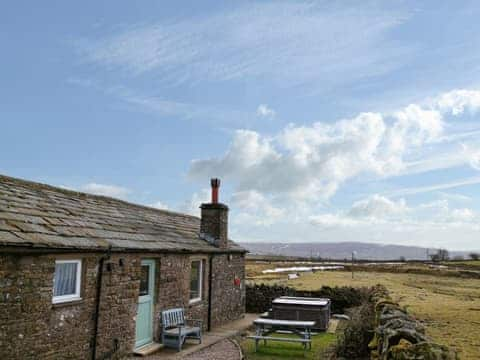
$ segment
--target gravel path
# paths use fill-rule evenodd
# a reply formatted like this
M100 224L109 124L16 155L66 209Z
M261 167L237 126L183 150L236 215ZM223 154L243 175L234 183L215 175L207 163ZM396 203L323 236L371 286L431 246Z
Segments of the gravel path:
M197 352L189 355L183 358L185 360L240 360L239 351L237 347L231 340L225 339L211 346Z

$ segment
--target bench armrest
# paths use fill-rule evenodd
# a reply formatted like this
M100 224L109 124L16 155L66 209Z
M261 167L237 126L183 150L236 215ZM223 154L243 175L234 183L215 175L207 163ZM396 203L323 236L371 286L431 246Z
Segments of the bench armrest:
M191 319L187 319L186 317L185 322L188 324L192 324L193 326L197 326L201 328L203 327L203 320Z

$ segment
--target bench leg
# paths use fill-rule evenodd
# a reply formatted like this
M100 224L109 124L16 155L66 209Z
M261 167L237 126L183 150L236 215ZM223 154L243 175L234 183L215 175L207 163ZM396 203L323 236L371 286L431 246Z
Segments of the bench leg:
M263 334L263 330L262 327L258 326L256 326L256 336L261 336ZM257 352L258 348L259 339L255 339L255 352Z
M306 328L304 334L304 338L310 342L306 343L305 342L305 347L311 350L311 329Z
M180 352L184 343L185 343L186 338L184 336L180 336L178 342L179 340L178 345L178 351Z

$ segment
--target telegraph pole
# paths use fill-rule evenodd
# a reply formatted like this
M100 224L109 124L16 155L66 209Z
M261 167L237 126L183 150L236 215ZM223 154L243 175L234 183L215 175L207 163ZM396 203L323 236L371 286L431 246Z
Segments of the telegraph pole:
M356 252L354 251L352 251L352 261L351 265L352 269L352 279L354 279L354 257Z

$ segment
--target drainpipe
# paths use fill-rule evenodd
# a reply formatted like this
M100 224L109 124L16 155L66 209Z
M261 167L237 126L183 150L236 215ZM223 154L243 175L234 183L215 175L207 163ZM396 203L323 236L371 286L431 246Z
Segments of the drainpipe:
M98 328L99 320L100 304L102 284L103 271L104 261L110 258L111 246L109 246L106 255L102 255L99 261L99 267L97 275L96 290L95 308L94 317L94 328L93 335L91 340L92 348L92 355L91 359L96 360L97 342Z
M209 272L208 291L208 318L207 327L208 331L211 331L212 302L212 265L213 255L210 255L209 260Z

